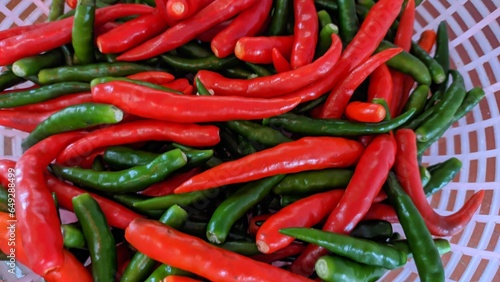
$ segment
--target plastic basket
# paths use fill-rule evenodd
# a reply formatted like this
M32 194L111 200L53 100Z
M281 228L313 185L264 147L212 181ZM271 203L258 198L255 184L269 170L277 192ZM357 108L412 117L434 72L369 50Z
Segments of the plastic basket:
M471 223L459 234L450 238L452 245L452 252L443 257L447 281L500 281L500 116L500 24L500 0L427 0L418 7L415 28L415 38L419 37L421 31L431 28L436 30L439 22L446 20L449 26L452 67L458 69L464 76L467 89L480 85L486 92L486 98L469 114L450 128L441 139L430 148L423 158L423 162L430 164L441 162L453 156L461 160L464 164L460 173L448 186L430 199L431 203L443 216L459 209L472 194L481 189L486 191L486 196L480 210L475 214ZM45 20L51 0L0 0L0 30L19 25L23 25ZM20 143L27 134L0 127L0 153L2 157L16 160L21 154ZM418 279L414 263L410 262L403 268L384 277L383 281L412 281ZM0 281L38 281L35 275L27 275L22 278L5 275L7 269L0 263ZM17 277L21 277L24 269L20 268Z

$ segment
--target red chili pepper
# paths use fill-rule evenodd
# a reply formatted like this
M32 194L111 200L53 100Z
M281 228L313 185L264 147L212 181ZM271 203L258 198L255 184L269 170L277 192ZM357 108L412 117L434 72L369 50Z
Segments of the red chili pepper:
M30 132L36 128L39 124L50 116L58 110L34 112L36 111L24 110L0 110L0 125L11 128L26 132Z
M291 243L285 247L272 253L266 254L260 254L251 256L251 259L262 262L270 264L277 261L282 260L291 256L294 256L300 254L306 247L306 245L302 244L295 243Z
M130 261L132 260L128 259L127 260L120 264L118 264L117 275L117 280L122 278L123 275L126 269L130 263ZM120 258L119 254L118 256L117 254L117 258Z
M118 27L108 32L97 37L96 45L100 51L105 54L117 53L121 53L133 48L156 36L165 30L168 26L166 22L158 12L153 12L153 13L142 15L136 18L126 22Z
M293 0L294 8L294 40L290 62L291 67L294 69L310 64L313 60L316 48L316 45L318 37L318 25L317 12L313 0Z
M254 216L250 219L249 223L248 232L250 235L256 235L261 226L262 223L273 215L274 214L261 214L263 215ZM256 224L259 222L261 222L261 224Z
M399 223L398 217L397 216L392 206L384 204L378 203L372 205L364 217L363 220L383 220L387 221L391 223Z
M157 71L149 71L147 72L143 72L127 76L127 78L135 80L157 84L163 84L171 82L175 79L174 75L171 74L167 72Z
M191 178L176 189L174 193L178 194L208 189L231 184L251 181L279 174L286 174L309 170L318 170L327 168L342 167L347 167L356 164L363 151L363 147L359 142L342 138L334 137L305 137L296 141L288 142L244 157L237 160L223 163L211 169L205 171Z
M167 16L174 20L179 21L188 18L196 13L213 2L215 0L168 0L166 3L166 12Z
M213 52L217 57L222 58L226 57L234 53L235 47L238 40L239 39L245 36L253 36L261 30L266 21L266 19L269 15L273 1L271 0L260 0L248 9L244 11L235 18L228 27L223 30L214 37L211 43L211 48Z
M370 143L361 157L358 164L341 200L329 216L322 230L331 232L347 234L354 228L365 215L372 205L374 199L381 189L386 180L388 174L394 163L396 155L396 145L394 139L391 135L386 134L378 136ZM291 271L302 275L309 276L314 270L314 265L319 257L326 254L327 250L319 246L310 244L306 249L291 265Z
M47 22L44 22L46 23L38 23L30 25L14 27L4 30L0 31L0 40L2 40L19 35L31 31L36 30L40 28L49 24L51 23Z
M32 31L27 32L0 41L0 65L9 65L22 58L39 54L56 48L71 42L71 38L73 22L73 16L65 19L48 23L48 24ZM95 17L95 27L111 21L127 16L151 13L153 8L145 5L133 4L116 4L108 7L97 9Z
M192 86L188 79L184 78L180 78L178 79L177 79L167 83L163 83L162 86L175 90L179 91L184 92L185 89L191 86Z
M108 22L104 24L95 28L95 35L96 37L104 34L120 26L122 24L115 22Z
M338 119L341 118L348 103L352 95L358 86L377 68L393 57L401 52L402 48L391 48L393 49L388 49L374 55L357 67L338 85L333 89L323 107L319 118L334 118Z
M300 88L326 76L335 66L341 52L341 40L336 34L332 34L332 44L326 53L314 62L292 71L263 77L259 77L252 79L237 79L227 78L215 72L205 70L201 70L196 74L205 87L213 90L216 96L233 96L256 97L273 97L282 95Z
M11 183L11 177L8 177L10 171L11 175L14 172L11 170L15 169L16 162L12 160L6 159L1 159L0 162L0 183L3 187L8 188L9 188L9 183ZM10 186L11 188L13 184L11 184Z
M70 132L51 136L41 141L26 151L21 157L17 163L15 168L16 180L15 178L16 189L15 193L16 215L18 222L18 227L22 237L23 245L25 249L30 251L29 260L31 269L36 273L46 274L62 265L64 260L63 245L63 238L61 233L59 220L53 200L45 181L44 174L48 166L63 149L70 143L80 138L84 135L80 132Z
M395 170L397 177L403 188L412 199L415 205L421 214L431 234L438 236L453 236L462 230L471 219L476 211L480 206L484 197L484 191L480 191L473 195L464 205L461 209L453 214L446 216L441 216L435 212L428 202L423 189L419 172L417 153L416 135L411 129L402 129L396 132L396 138L398 146L398 153L395 165Z
M181 95L174 94L163 91L153 90L147 87L125 82L118 81L110 83L100 84L92 88L93 97L95 102L110 103L115 105L126 112L137 116L182 123L210 122L217 121L262 119L288 112L300 103L299 98L285 99L278 98L270 99L251 98L241 97L233 97Z
M234 49L234 52L237 58L247 62L259 64L268 64L272 63L272 49L275 48L286 57L290 57L294 39L293 35L288 36L271 36L267 37L263 36L253 37L243 37L238 40Z
M232 20L233 19L230 19L219 24L200 34L196 35L196 39L201 41L204 42L211 42L215 36L231 24Z
M86 168L90 169L91 168L94 161L97 156L101 156L104 154L105 148L101 148L99 149L94 151L89 155L84 157L78 165L78 166L82 168Z
M63 248L64 259L63 263L61 267L50 272L44 275L44 279L49 282L72 281L77 277L79 282L92 282L93 279L90 273L77 258L73 256L71 252Z
M61 164L74 165L80 163L82 158L97 149L111 146L120 145L152 140L161 141L171 141L190 146L198 147L213 146L219 143L219 130L216 126L208 125L203 126L192 124L181 124L152 120L140 120L132 122L119 124L96 130L92 132L83 138L68 146L57 158L57 162Z
M385 119L386 113L385 107L379 104L361 102L355 101L348 104L345 110L345 115L349 120L361 122L376 123Z
M139 251L155 260L193 273L201 276L211 281L225 281L229 280L236 281L285 281L289 282L300 281L312 281L308 279L267 264L255 261L250 258L216 247L196 237L185 234L156 221L141 219L135 219L126 230L125 235L126 240Z
M66 0L66 4L72 9L75 9L77 5L77 2L79 1L75 0Z
M383 64L376 68L370 76L369 86L368 91L368 101L372 101L376 98L382 98L390 105L392 98L392 79L388 66Z
M200 280L184 276L180 276L170 275L166 277L161 281L165 282L200 282L203 280Z
M347 46L341 56L334 70L330 71L327 76L298 90L292 92L283 97L300 97L303 102L313 100L332 90L334 86L354 68L361 62L365 61L370 56L371 56L385 36L391 25L399 14L403 0L379 0L371 9L353 40Z
M187 180L201 172L201 168L193 168L191 170L174 175L163 181L152 185L146 189L138 193L143 195L155 197L158 196L163 196L167 195L172 194L177 187Z
M280 52L278 49L274 48L272 50L272 62L274 67L278 73L287 72L287 71L291 71L292 69L289 62L286 59Z
M283 228L294 227L310 227L316 225L329 214L337 205L345 192L342 190L334 190L326 192L315 194L288 205L265 221L263 225L258 230L256 237L256 243L260 251L266 254L275 252L287 246L293 242L294 238L280 233L279 230Z
M173 26L160 35L118 56L117 60L128 61L134 61L147 59L172 50L188 42L193 39L198 35L223 22L231 18L237 14L253 5L257 0L242 0L238 1L228 0L216 0L191 17Z
M11 224L15 223L16 218L11 216L11 213L0 212L0 248L3 253L9 255L12 253L15 255L15 260L29 267L28 253L25 250L22 244L21 237L19 231L13 226ZM13 252L11 248L13 247L11 242L15 242L15 252Z
M50 111L51 113L54 111L60 110L67 107L79 104L93 102L92 93L77 93L75 94L70 94L55 98L47 101L29 105L22 106L14 108L13 107L14 111L27 111L34 112Z

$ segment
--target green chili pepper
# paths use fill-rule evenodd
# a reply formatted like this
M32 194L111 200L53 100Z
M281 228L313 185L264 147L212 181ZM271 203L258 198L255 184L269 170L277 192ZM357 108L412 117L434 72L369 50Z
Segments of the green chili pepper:
M413 119L411 119L407 122L400 127L402 128L408 128L414 130L420 126L425 120L431 116L436 108L436 106L434 106L424 110L421 114L417 116Z
M64 246L67 248L74 248L83 249L87 247L87 246L84 235L82 231L77 225L73 224L62 224L61 227L61 231L63 235L64 242Z
M73 60L73 55L72 46L68 44L69 45L62 45L60 48L61 51L63 55L64 63L64 64L68 66L72 66L74 65Z
M332 11L336 11L339 9L338 6L337 1L327 0L314 0L314 3L320 8Z
M156 262L144 254L139 252L137 252L132 258L129 264L125 270L120 281L144 281L148 276L154 269ZM183 209L177 205L174 205L165 212L159 220L160 222L173 228L178 229L184 224L189 214Z
M45 86L35 89L17 92L6 94L0 96L0 108L8 108L22 106L41 102L62 96L62 95L74 93L85 92L91 91L90 90L89 84L85 83L75 82L66 82Z
M389 121L385 121L378 123L364 123L330 119L314 119L289 113L267 119L264 119L264 125L268 125L286 130L286 131L308 135L331 136L351 136L368 135L386 133L400 126L414 116L415 110L412 109Z
M383 220L364 220L357 224L355 228L351 231L350 236L371 240L378 241L384 241L391 237L393 233L393 229L391 223Z
M61 16L64 12L65 1L63 0L53 0L50 6L49 14L48 19L49 21L53 21L57 20L57 18Z
M301 195L327 191L336 188L342 188L347 186L353 174L353 170L343 169L327 169L323 170L308 171L286 175L273 189L274 194L297 194Z
M99 155L95 157L92 163L92 167L91 165L92 170L97 171L104 171L106 170L104 162L102 155Z
M202 58L207 57L213 55L213 52L210 51L200 45L195 41L191 41L177 48L176 51L178 51L184 55L191 58Z
M96 4L96 0L78 0L77 6L75 9L75 14L73 22L72 35L72 44L78 64L89 64L95 62L94 47L94 27Z
M170 276L168 275L185 276L192 276L194 275L188 272L168 265L162 264L153 271L153 273L143 282L159 282L164 281L165 277Z
M441 65L415 42L412 42L411 47L411 53L423 62L427 67L429 71L433 81L433 83L438 84L443 83L446 79L447 75Z
M292 111L297 114L302 114L306 113L315 108L321 104L325 102L328 97L328 95L322 95L322 96L314 100L301 104Z
M1 185L0 186L0 212L7 212L9 211L8 202L9 194L6 188Z
M101 281L105 282L114 281L117 269L116 250L115 241L105 217L99 205L87 192L72 199L74 211L79 221L89 249L92 262L92 272L94 281Z
M462 166L462 162L456 158L451 158L446 161L438 164L434 166L430 172L431 176L429 181L424 187L425 194L428 197L434 194L440 190L450 182L451 182L460 170Z
M404 106L403 111L407 111L412 108L416 110L415 115L419 115L424 111L425 107L425 106L429 92L429 87L426 85L419 85L410 95L408 100Z
M222 244L217 246L219 247L245 256L249 256L261 254L256 245L255 242L239 241L227 241Z
M410 249L413 254L415 262L421 281L444 281L444 270L439 253L434 243L431 235L427 228L423 219L418 210L415 206L412 200L403 190L398 182L394 173L390 172L388 177L387 184L384 188L388 198L395 210L402 227L408 240Z
M449 73L450 68L449 45L449 40L446 21L442 21L438 26L437 32L436 43L436 50L434 58L441 66L445 74Z
M22 143L22 148L26 150L40 141L52 135L59 133L92 127L104 124L114 124L120 122L123 118L124 112L113 105L90 103L81 104L67 107L53 114L38 125Z
M191 205L191 204L199 202L206 202L210 199L214 198L221 192L217 189L208 189L210 190L198 191L189 193L179 194L172 194L160 197L156 197L133 204L135 205L133 206L142 210L155 210L166 209L175 204L183 206Z
M155 68L143 65L131 63L117 62L119 63L101 63L84 65L74 66L67 66L55 68L41 70L38 75L41 84L50 84L60 82L70 81L89 82L96 78L109 76L120 77L142 72L156 70Z
M352 40L356 34L358 29L357 17L356 12L356 5L354 0L337 0L338 8L338 13L340 30L340 34L342 41L346 44Z
M319 27L322 28L328 24L332 23L332 20L329 13L325 10L321 10L317 12L317 16L319 21Z
M269 26L268 33L271 36L285 35L286 31L286 27L288 22L289 10L292 4L292 0L275 0L274 11L271 20L271 22Z
M210 220L207 227L206 236L211 243L222 244L226 239L234 223L246 212L268 195L274 185L278 183L285 175L278 175L266 178L245 184L245 185L231 195L217 207Z
M148 87L153 89L170 92L170 93L183 94L182 92L166 87L157 84L136 80L130 79L122 77L99 77L101 78L96 78L91 81L90 85L93 87L98 84L111 82L116 81L122 81L136 84Z
M43 54L34 56L21 59L13 63L12 70L16 76L23 77L34 76L38 74L41 69L55 67L62 65L64 62L64 56L61 49L54 49Z
M317 46L316 47L315 56L316 58L320 57L325 54L327 50L328 50L332 43L332 34L337 34L339 33L339 29L335 24L331 23L330 23L321 28L321 29L319 33Z
M135 207L134 204L151 198L149 197L148 197L136 194L112 194L111 197L113 200L137 212L150 218L152 218L157 219L161 217L165 211L164 209L160 210L146 210Z
M430 180L431 176L430 172L424 167L422 166L419 167L420 171L420 175L422 183L423 186L425 187Z
M307 228L287 228L280 230L280 233L293 237L297 239L323 247L333 253L353 260L357 262L373 266L377 266L389 269L394 269L406 264L407 258L405 253L395 248L379 243L368 240L353 237L337 233L328 232L320 230Z
M386 62L388 66L398 71L411 76L420 84L429 85L431 84L432 80L430 73L425 64L420 60L411 54L405 51L402 51ZM397 46L387 41L382 41L376 51L376 52L380 52L387 49L392 48L396 48Z
M214 55L211 55L207 57L199 58L183 58L169 54L164 54L160 56L160 57L164 63L179 70L195 72L199 70L221 70L229 67L233 67L239 64L239 60L233 55L229 56L225 58L219 58Z
M358 0L357 3L362 6L368 9L371 9L375 4L376 3L372 0Z
M18 84L25 81L25 79L21 77L16 76L12 71L8 70L4 71L5 72L0 73L0 91L9 88Z
M379 104L383 106L386 112L386 114L383 120L386 121L390 121L391 119L391 115L390 111L389 106L386 100L382 98L374 98L373 100L372 98L372 103Z
M232 68L228 68L222 71L227 76L232 78L249 79L257 77L257 75L250 71L244 68L240 67L236 67Z
M293 141L284 135L280 132L276 130L266 126L260 125L256 123L249 121L229 121L224 124L233 131L241 135L251 141L259 143L264 145L268 147L273 147L283 143Z
M237 136L238 146L238 153L241 155L249 155L254 153L257 151L254 147L247 139L240 135Z
M160 155L151 162L145 165L138 166L128 169L114 172L110 171L102 172L96 172L89 169L84 169L77 167L65 167L53 164L51 167L55 174L78 185L89 187L102 191L120 193L128 193L140 191L155 183L164 179L174 171L184 166L188 160L186 156L179 148Z
M269 70L265 67L261 65L253 64L254 63L245 62L245 65L249 67L252 71L260 77L266 76L270 76L274 74L273 71Z
M391 242L390 245L406 253L408 258L412 258L413 257L413 253L411 251L408 240L397 240ZM434 243L440 255L446 254L447 253L451 251L451 247L449 241L445 239L433 239Z
M280 205L282 208L291 204L299 200L308 196L309 195L299 194L282 194L284 195L280 195Z
M319 258L315 265L315 269L318 276L324 281L328 282L341 281L346 282L369 281L375 282L385 274L387 270L381 267L363 264L347 259L335 256L324 256Z

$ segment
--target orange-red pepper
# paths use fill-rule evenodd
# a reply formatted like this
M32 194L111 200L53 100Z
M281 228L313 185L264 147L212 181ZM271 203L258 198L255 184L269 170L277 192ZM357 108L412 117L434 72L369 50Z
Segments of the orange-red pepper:
M234 49L236 57L247 62L261 64L268 64L272 63L272 49L276 48L283 56L288 57L290 56L294 39L293 35L288 36L271 36L267 37L263 36L251 37L243 37L238 40Z
M372 123L376 123L385 119L386 113L385 107L379 104L361 102L355 101L348 104L345 111L345 116L350 120L354 121Z

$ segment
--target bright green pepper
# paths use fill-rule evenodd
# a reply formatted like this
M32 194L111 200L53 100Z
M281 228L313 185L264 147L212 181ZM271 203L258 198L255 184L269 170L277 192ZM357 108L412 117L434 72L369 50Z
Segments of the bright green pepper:
M72 44L75 54L78 63L83 65L95 62L94 47L94 27L96 4L96 0L78 0L77 6L75 9L75 14L73 22L72 35Z
M363 264L347 259L336 256L324 256L319 258L315 265L316 272L323 281L330 282L336 282L340 281L347 282L356 282L360 281L375 282L385 274L387 270L381 267L375 266L371 266Z
M327 191L336 188L345 188L349 182L353 174L353 170L343 169L324 169L326 170L308 171L286 175L273 189L274 194L297 194L301 195Z
M18 76L23 77L34 76L38 74L41 69L55 67L62 65L64 62L64 57L61 49L56 49L47 52L43 54L24 58L17 61L13 63L12 67L12 71Z

